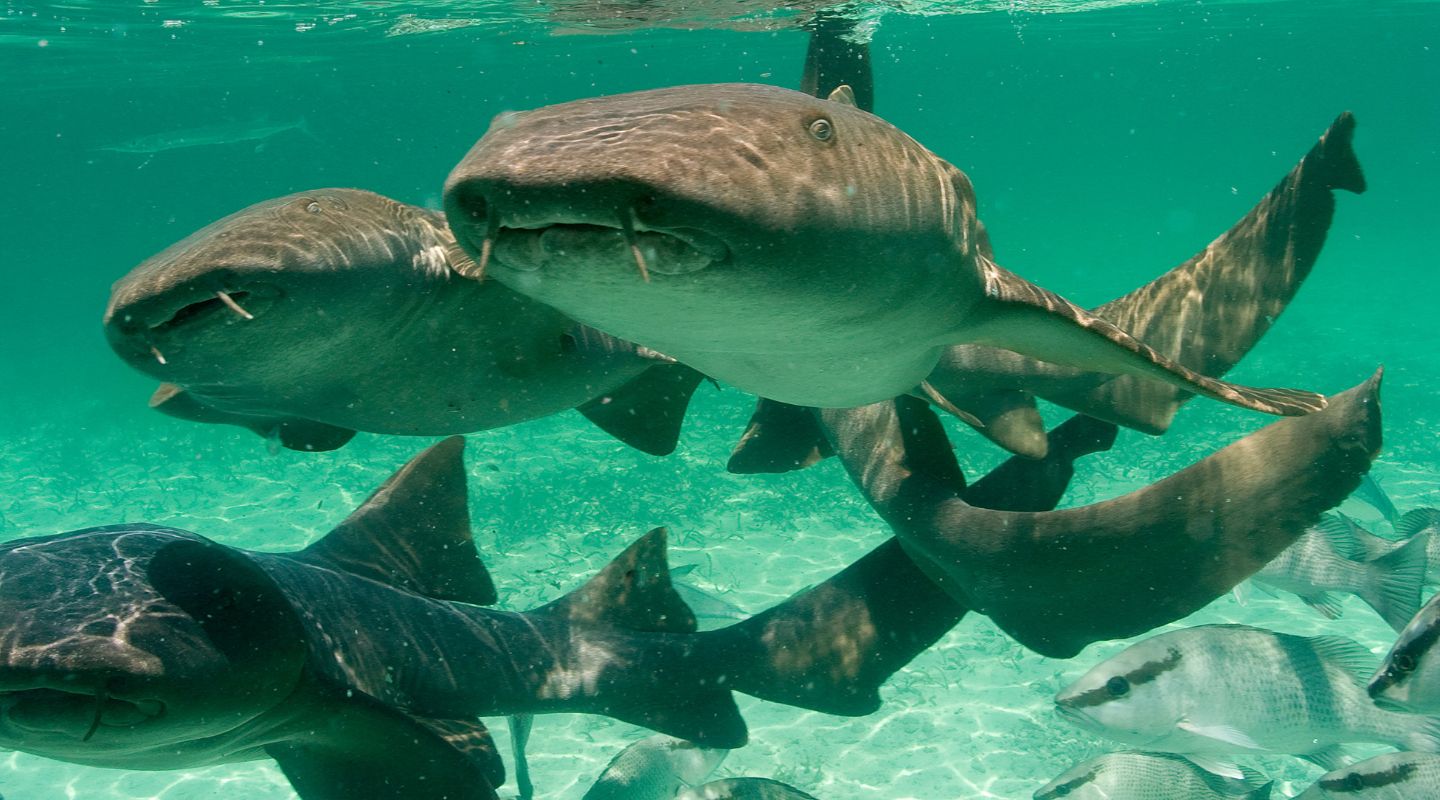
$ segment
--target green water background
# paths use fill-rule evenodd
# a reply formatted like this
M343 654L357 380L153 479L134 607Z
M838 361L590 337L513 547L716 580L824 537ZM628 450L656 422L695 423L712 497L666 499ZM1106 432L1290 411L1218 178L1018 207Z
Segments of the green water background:
M646 30L599 36L557 35L552 25L471 7L487 24L438 34L383 36L391 21L424 5L355 5L352 20L271 4L7 4L0 35L0 531L5 538L139 519L179 525L243 547L295 547L319 535L425 441L364 436L335 454L272 453L249 432L180 424L144 408L153 385L109 353L99 328L109 284L146 257L214 219L265 198L321 186L356 186L433 207L445 175L496 113L599 94L686 83L740 80L797 85L806 40L800 31ZM971 175L1001 263L1088 306L1112 298L1185 259L1239 217L1290 168L1341 110L1358 115L1356 145L1371 185L1364 197L1343 195L1324 254L1294 305L1232 377L1246 383L1343 390L1385 363L1386 450L1376 468L1402 508L1439 503L1436 433L1440 420L1440 352L1435 331L1440 224L1440 5L1427 2L1171 3L1046 15L1014 9L990 14L885 17L874 38L877 111ZM513 608L541 601L590 573L630 537L657 523L678 530L677 562L700 560L705 578L753 610L827 575L881 541L884 532L833 464L797 476L737 478L722 471L750 404L741 392L701 390L678 454L662 461L627 452L571 414L470 438L477 534ZM759 741L729 763L757 775L804 771L822 797L1020 797L1101 744L1066 728L1044 705L1062 682L1104 654L1098 648L1067 664L1029 655L972 618L896 681L879 718L851 722L756 704L745 707ZM1157 479L1265 422L1258 416L1200 401L1189 405L1163 440L1126 433L1117 452L1093 460L1067 503L1109 497ZM536 731L543 795L578 796L595 765L638 731L594 721L557 723L567 739ZM96 150L103 145L172 129L303 119L315 134L138 155ZM0 776L0 793L25 800L14 788L88 781L120 796L188 797L171 776L114 776L17 756ZM1326 623L1295 602L1224 611L1383 644L1386 633L1356 605L1341 623ZM962 460L974 472L1000 460L994 447L957 429ZM845 746L817 746L817 729Z

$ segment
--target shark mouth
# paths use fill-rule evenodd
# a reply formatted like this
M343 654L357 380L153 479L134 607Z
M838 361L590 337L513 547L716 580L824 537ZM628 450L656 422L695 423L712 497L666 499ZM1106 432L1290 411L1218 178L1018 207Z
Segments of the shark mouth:
M135 355L139 357L146 353L162 366L169 364L160 347L167 338L177 333L192 330L197 326L217 322L250 323L280 294L280 290L266 286L253 286L245 289L209 289L173 290L164 297L159 297L114 309L106 318L107 332L114 341L127 340L125 351L136 350Z
M649 228L638 220L633 210L616 213L614 224L558 220L529 222L523 225L503 225L496 214L472 214L473 221L469 227L471 251L478 254L474 277L482 278L492 259L513 271L534 272L563 263L633 263L643 282L650 282L652 273L664 275L685 275L703 270L728 258L730 248L716 236L694 228L663 229Z
M49 687L7 691L0 694L0 715L8 725L27 731L75 735L83 742L89 742L102 727L127 729L159 719L165 712L164 704L156 700L130 700L114 697L104 685L92 691L68 690Z

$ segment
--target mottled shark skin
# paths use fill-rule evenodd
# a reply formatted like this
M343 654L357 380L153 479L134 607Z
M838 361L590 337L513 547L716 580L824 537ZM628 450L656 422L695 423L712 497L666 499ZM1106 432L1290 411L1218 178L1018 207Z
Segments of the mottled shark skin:
M963 480L938 419L920 400L905 397L859 409L820 412L848 472L921 569L964 606L985 614L1022 644L1048 657L1072 657L1092 641L1132 636L1187 615L1226 592L1275 557L1353 491L1380 448L1379 372L1370 380L1333 398L1325 411L1271 424L1164 480L1128 495L1087 506L1048 512L1014 512L977 508L958 489Z
M1364 192L1364 176L1352 147L1355 117L1342 114L1294 168L1242 219L1193 257L1148 284L1092 310L1181 365L1215 378L1224 375L1258 342L1292 300L1318 258L1335 212L1335 191ZM1011 452L1036 458L1044 456L1045 432L1035 401L1036 395L1086 414L1151 434L1164 433L1178 408L1193 395L1172 385L1149 380L1078 371L982 345L958 345L945 350L927 383L981 433ZM806 467L831 454L822 432L793 407L762 398L729 464L733 473L778 472Z
M342 446L356 431L408 435L440 435L493 429L578 407L604 429L648 453L673 451L686 405L701 376L686 368L644 357L632 346L582 329L558 312L494 282L482 284L457 277L457 263L468 262L439 214L356 189L319 189L261 202L213 223L141 264L114 285L104 322L109 344L128 364L164 382L151 400L152 408L186 420L245 426L296 450L327 450Z
M147 524L120 525L10 541L0 554L0 746L76 763L124 769L173 769L269 757L275 759L304 800L494 798L504 770L479 716L571 711L609 715L713 748L737 748L747 737L730 691L837 714L866 714L880 707L879 684L951 628L965 611L922 577L892 542L836 576L751 619L717 631L696 633L694 617L669 584L664 528L649 532L582 587L555 601L522 614L486 609L497 595L470 536L461 439L453 436L414 458L328 536L300 552L266 553L227 547L191 532Z
M796 405L847 407L884 400L920 387L951 344L985 344L1092 371L1144 376L1251 409L1280 414L1303 414L1323 407L1324 399L1308 391L1239 388L1173 363L1111 324L997 266L986 254L970 182L961 172L888 123L853 106L852 92L837 90L828 101L776 87L745 83L677 87L585 100L501 116L446 180L445 209L458 243L476 259L476 269L611 335L639 343L757 395Z

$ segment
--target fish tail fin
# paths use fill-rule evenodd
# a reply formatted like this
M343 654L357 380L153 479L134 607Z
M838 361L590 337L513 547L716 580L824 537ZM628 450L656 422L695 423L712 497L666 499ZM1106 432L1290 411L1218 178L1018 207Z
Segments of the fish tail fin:
M1340 114L1307 155L1305 163L1314 163L1323 186L1327 189L1338 189L1359 194L1366 191L1367 185L1363 170L1353 148L1353 135L1356 123L1354 115L1348 111Z
M1428 571L1427 542L1425 537L1414 537L1399 548L1369 563L1372 579L1366 582L1365 590L1360 593L1361 598L1374 609L1397 631L1402 630L1419 611L1422 600L1422 588Z
M307 117L301 116L295 125L294 129L314 141L320 144L327 144L327 142L316 134L310 126Z
M1418 717L1407 714L1400 714L1408 720L1412 720L1412 730L1408 731L1396 745L1402 751L1430 753L1440 753L1440 717Z
M830 579L740 623L702 635L708 660L723 667L723 678L727 687L762 699L837 715L858 716L874 712L880 707L879 687L895 672L933 644L962 618L968 609L945 593L919 569L893 538Z
M712 748L729 749L744 746L748 732L728 687L716 671L718 667L693 648L671 656L658 651L645 654L659 660L633 664L629 668L665 677L647 685L647 691L611 691L601 698L594 711ZM631 631L676 634L695 634L696 617L672 586L666 551L668 534L664 527L653 529L636 541L581 587L528 614L556 616L578 627L608 627Z

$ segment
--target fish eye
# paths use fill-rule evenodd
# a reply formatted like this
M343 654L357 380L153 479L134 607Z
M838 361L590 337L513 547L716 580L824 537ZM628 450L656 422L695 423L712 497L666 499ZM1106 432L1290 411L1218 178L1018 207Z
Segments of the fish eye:
M310 201L305 208L307 212L314 214L322 213L322 208L319 202L315 201Z
M1365 789L1365 782L1363 776L1357 772L1351 772L1346 777L1344 782L1346 790L1357 791Z
M810 123L809 128L810 134L816 139L820 141L828 141L833 137L834 131L832 123L827 119L823 118L819 118Z
M1109 679L1106 683L1106 689L1113 697L1124 697L1130 690L1130 684L1128 680L1122 676L1116 676Z
M1407 653L1400 653L1395 656L1392 662L1394 667L1398 672L1405 673L1413 672L1416 667L1416 663L1414 657Z

